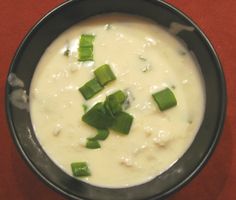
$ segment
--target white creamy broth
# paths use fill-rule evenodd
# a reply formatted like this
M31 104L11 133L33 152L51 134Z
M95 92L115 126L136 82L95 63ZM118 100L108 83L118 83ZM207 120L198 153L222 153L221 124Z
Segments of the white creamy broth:
M109 187L124 187L139 184L152 179L166 170L183 155L193 140L200 126L204 111L204 90L200 72L189 51L179 42L177 38L155 23L144 18L118 14L112 14L101 16L96 16L74 26L63 33L50 45L43 55L38 65L32 80L30 95L30 112L36 135L43 148L53 161L71 176L71 162L87 162L92 175L81 179L95 185ZM104 101L106 96L118 90L128 90L133 96L130 106L126 111L134 117L131 129L128 135L123 135L110 130L110 135L106 140L101 142L101 148L93 150L85 148L86 138L96 135L96 130L83 122L81 118L84 113L82 104L86 104L90 108L98 102ZM86 101L78 90L83 84L94 77L93 70L106 63L110 65L117 79L107 85L104 89L91 99ZM82 63L78 61L78 47L81 34L94 34L94 62ZM176 97L178 106L161 112L153 99L152 94L167 87L171 88ZM63 54L68 47L69 51L69 57Z

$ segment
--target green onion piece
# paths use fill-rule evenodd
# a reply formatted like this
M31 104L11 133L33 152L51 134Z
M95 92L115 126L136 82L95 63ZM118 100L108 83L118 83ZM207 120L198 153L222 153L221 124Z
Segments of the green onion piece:
M113 118L108 114L105 108L103 103L100 102L95 105L82 116L82 120L86 123L93 127L97 128L98 129L105 129L111 126L112 122L113 122Z
M108 137L109 133L109 130L107 129L98 129L97 131L97 135L91 138L88 139L95 140L104 140Z
M109 115L109 117L110 115L113 119L115 116L112 111L110 106L109 105L108 101L106 100L105 99L104 106L106 110L106 111Z
M117 92L110 94L112 95L107 96L110 98L113 98L117 100L117 102L120 102L118 103L123 104L126 99L127 96L126 95L123 91L120 90L116 91Z
M79 48L79 61L93 61L93 47L82 47L84 48Z
M114 120L113 125L112 123L111 129L113 129L113 130L124 134L128 134L130 130L133 120L133 116L132 116L129 114L125 112L120 112L116 117Z
M95 36L93 35L86 34L82 34L80 39L79 48L79 61L93 61L93 42L95 38Z
M80 40L80 47L92 47L93 46L93 42L95 38L95 35L87 34L82 34Z
M100 84L104 86L105 85L110 82L116 79L116 78L109 65L105 64L104 64L94 71L94 73L96 77Z
M84 112L85 113L86 113L88 109L88 106L85 104L82 105Z
M86 162L77 162L75 163L71 163L71 167L73 175L76 177L90 176L91 175L90 171Z
M126 97L125 93L120 90L106 97L105 104L105 106L109 113L113 116L122 111L122 105L124 102L126 98Z
M95 95L104 88L103 87L103 86L100 85L96 78L95 78L91 80L86 83L81 87L80 86L79 90L85 99L87 100L91 98Z
M122 111L122 107L121 104L116 100L118 99L112 98L107 97L104 104L106 109L107 109L107 112L113 117L118 113Z
M87 139L86 148L93 149L101 148L101 147L98 141L96 140L91 139Z
M168 109L177 105L177 103L174 93L168 88L167 88L163 90L155 93L152 95L155 101L158 105L160 110L163 111Z

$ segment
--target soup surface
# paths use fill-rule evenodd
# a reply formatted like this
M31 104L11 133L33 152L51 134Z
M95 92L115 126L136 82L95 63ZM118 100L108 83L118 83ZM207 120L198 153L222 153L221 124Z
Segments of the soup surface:
M52 160L67 173L72 175L71 162L87 162L92 175L80 179L95 185L109 187L126 187L142 183L152 179L166 170L180 158L191 144L199 128L203 117L205 104L203 83L198 67L190 53L176 37L155 23L144 18L118 14L97 16L84 21L72 27L60 35L47 49L39 62L33 77L30 92L30 112L36 135L43 148ZM118 90L122 90L127 92L129 96L129 107L125 110L134 117L132 126L128 135L124 135L111 130L107 139L100 142L102 148L96 149L89 149L85 147L87 138L96 135L96 130L81 120L84 113L83 106L85 105L90 108L98 102L104 101L106 96ZM78 90L85 83L94 77L93 70L106 63L110 65L117 79L105 86L103 90L89 100L85 100ZM78 62L78 50L81 34L91 34L95 35L93 46L94 62ZM151 95L167 87L170 88L176 97L177 106L161 112Z

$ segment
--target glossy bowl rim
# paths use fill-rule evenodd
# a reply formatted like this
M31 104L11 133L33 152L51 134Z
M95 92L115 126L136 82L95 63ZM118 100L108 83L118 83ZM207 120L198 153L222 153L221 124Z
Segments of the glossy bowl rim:
M216 64L215 69L219 76L221 89L220 90L223 95L221 99L221 114L218 127L210 146L209 145L208 150L196 168L184 179L178 184L171 188L167 191L159 195L158 198L162 199L162 198L166 197L179 190L194 178L206 164L209 159L214 151L219 140L223 129L226 113L227 104L226 83L221 63L215 50L213 46L210 41L195 22L188 16L178 9L172 5L166 2L159 0L154 0L157 2L168 8L172 12L173 12L189 21L202 38L202 42L206 44L207 47L211 52L213 56L212 59ZM13 124L12 118L10 110L10 103L8 97L10 87L6 80L5 95L5 109L7 117L8 124L10 131L18 150L23 158L27 164L38 177L55 191L60 193L67 197L75 199L83 199L66 191L59 187L40 172L31 160L27 155L19 142L17 134ZM75 0L70 0L60 4L53 9L49 11L42 17L31 27L18 47L12 60L10 66L7 76L9 75L14 68L14 64L16 59L20 54L23 47L25 43L36 30L48 19L52 17L56 13ZM155 200L157 196L149 198ZM152 3L151 1L147 0L142 0L147 2ZM79 1L85 1L81 0Z

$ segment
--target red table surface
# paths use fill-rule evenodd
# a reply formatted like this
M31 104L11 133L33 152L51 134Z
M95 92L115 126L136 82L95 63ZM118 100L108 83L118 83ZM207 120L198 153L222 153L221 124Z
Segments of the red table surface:
M212 42L221 60L225 74L227 83L228 105L226 120L222 136L218 145L213 155L205 167L196 178L180 191L170 197L170 200L183 200L187 199L196 200L232 200L236 199L236 133L232 133L236 128L235 118L236 102L235 88L236 76L235 60L236 54L236 0L169 0L168 2L183 11L197 23ZM62 0L45 0L41 1L37 0L0 0L0 93L0 117L1 121L0 126L0 199L9 200L17 199L18 200L62 200L66 198L52 190L41 181L28 167L22 159L14 144L9 131L6 119L4 104L6 78L11 60L20 42L31 27L43 16L51 9L63 2Z

